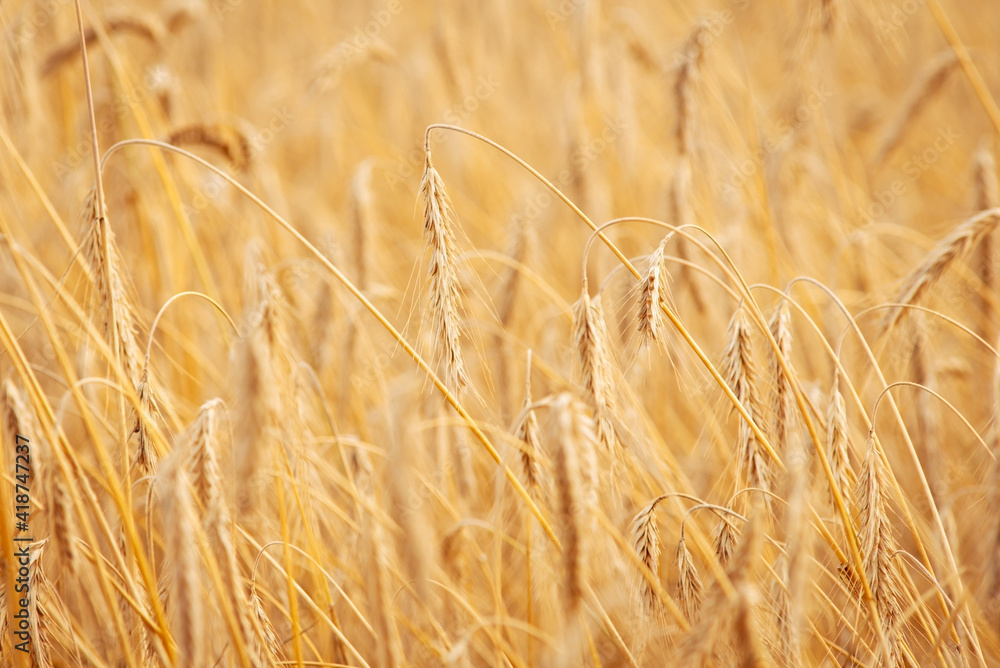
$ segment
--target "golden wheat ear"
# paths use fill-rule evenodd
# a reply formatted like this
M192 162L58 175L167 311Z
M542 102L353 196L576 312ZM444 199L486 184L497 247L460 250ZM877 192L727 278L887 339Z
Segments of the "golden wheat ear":
M429 305L431 324L438 364L444 371L445 384L452 392L461 393L470 383L466 369L460 339L459 309L460 304L456 254L455 218L451 203L441 177L432 164L429 148L425 152L425 164L420 186L420 194L424 203L424 229L426 245L430 252L430 260L427 274L429 282Z

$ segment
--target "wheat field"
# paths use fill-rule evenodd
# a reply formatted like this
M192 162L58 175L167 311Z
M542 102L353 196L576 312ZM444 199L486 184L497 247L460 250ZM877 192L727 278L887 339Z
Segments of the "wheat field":
M530 666L1000 666L1000 256L997 151L1000 146L1000 14L988 0L840 0L677 2L574 0L356 2L17 0L0 4L0 394L3 479L0 483L0 664L19 667Z

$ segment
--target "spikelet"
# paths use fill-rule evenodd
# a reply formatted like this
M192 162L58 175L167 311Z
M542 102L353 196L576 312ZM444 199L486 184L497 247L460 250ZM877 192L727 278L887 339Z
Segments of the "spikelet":
M759 595L755 586L746 580L737 585L735 631L734 643L737 653L738 661L736 665L742 668L766 668L772 665L762 639L758 624L754 618L754 611L759 599Z
M716 556L720 564L725 567L729 564L735 552L740 535L740 531L732 519L731 520L727 513L721 515L719 523L716 528L714 542Z
M840 375L839 368L835 368L835 372L830 394L827 411L827 432L826 445L834 480L842 497L847 496L848 492L854 488L856 477L851 464L849 454L851 450L845 400L840 390ZM833 502L833 496L831 491L831 502Z
M633 548L640 560L652 574L655 579L659 580L659 561L661 550L658 527L656 522L655 507L664 497L660 496L655 499L638 513L632 521L629 531ZM638 581L638 587L640 600L646 613L651 613L660 609L661 604L655 590L644 576L640 575Z
M104 16L104 29L110 35L121 33L129 33L144 39L159 51L163 43L166 31L163 25L155 15L130 9L124 10L119 9ZM47 76L73 60L79 53L80 39L77 35L53 50L45 59L40 69L40 76ZM97 31L92 27L86 27L83 37L88 49L98 37Z
M432 164L429 148L425 152L425 165L420 187L420 194L424 203L424 234L427 247L430 251L430 260L428 269L429 291L429 305L432 333L439 365L443 368L445 384L452 392L461 393L469 383L461 348L459 317L459 290L455 252L455 219L451 203L439 174Z
M982 587L983 598L985 602L983 609L994 628L1000 628L1000 513L996 512L1000 504L1000 463L994 463L990 478L989 507L990 513L993 519L989 529L990 533L987 545L988 553Z
M268 450L281 432L282 397L278 383L287 376L282 352L288 349L276 284L271 277L259 265L254 281L259 302L250 317L249 332L237 343L233 365L237 415L234 426L234 458L237 478L241 484L236 499L238 509L243 517L254 509L259 495L256 490L260 463L267 460Z
M808 456L804 446L794 449L789 458L789 488L783 521L785 537L786 568L784 588L779 585L780 591L785 592L782 611L778 618L784 649L789 665L803 665L803 630L805 626L805 606L809 583L809 569L812 550L812 534L808 529L807 509L809 501Z
M49 535L56 548L60 568L72 575L76 572L78 556L76 525L72 516L72 500L66 485L60 481L56 456L51 445L42 439L41 432L34 415L29 409L21 392L11 380L6 380L3 385L3 392L0 404L3 408L4 433L13 443L16 435L25 436L31 445L31 460L34 464L35 477L29 481L29 485L37 485L45 504L45 517Z
M794 434L796 417L794 392L789 377L784 373L773 348L768 346L768 365L771 384L771 410L773 422L773 442L779 453L787 451L790 441ZM789 309L787 300L783 298L777 306L769 323L769 328L780 352L791 372L791 358L792 336Z
M386 542L382 526L376 519L366 515L365 521L369 529L363 533L367 536L368 551L372 572L367 588L371 605L375 613L374 626L376 630L381 664L385 666L402 665L402 650L395 624L389 578L390 574Z
M249 615L254 634L251 644L251 652L258 664L267 665L279 662L284 658L281 644L278 639L277 634L271 622L264 609L262 601L258 593L254 582L251 582L250 595L247 604L250 610Z
M944 84L958 62L954 52L950 49L938 55L925 69L920 78L913 83L907 92L897 114L889 124L887 130L880 143L874 159L874 165L880 165L899 145L907 128L913 123L927 103Z
M920 300L951 266L955 262L967 255L985 235L989 233L1000 219L1000 209L991 209L982 212L968 219L943 238L915 269L904 279L900 288L891 301L895 303L914 304ZM883 334L888 333L907 309L895 308L890 310L883 327Z
M346 69L351 65L369 61L389 62L395 59L396 53L386 41L376 36L367 38L360 48L350 43L350 48L344 48L349 42L341 42L322 56L313 69L312 76L307 93L310 96L321 96L339 83Z
M222 496L222 476L217 456L218 440L218 423L217 412L222 405L221 399L213 399L202 405L191 428L187 446L187 465L194 494L201 504L203 509L201 515L209 535L216 533L212 530L229 517Z
M234 169L243 170L250 166L253 156L253 147L248 137L238 129L230 125L219 123L195 123L172 129L165 138L165 142L180 147L194 145L206 147L218 152L228 159Z
M677 71L674 86L676 109L675 139L678 149L679 159L673 174L670 204L674 223L678 226L696 224L692 200L692 158L694 147L694 120L697 113L695 90L704 55L703 46L708 25L704 20L699 20L675 57ZM688 290L694 304L699 313L704 313L707 305L693 271L686 265L680 265L680 281ZM677 242L677 255L683 260L689 260L688 242L682 235Z
M917 423L918 438L915 439L915 445L936 505L945 515L950 502L946 471L941 455L940 433L941 429L937 399L928 392L917 391L913 400ZM917 313L910 318L913 331L913 346L910 358L914 382L933 391L937 390L937 361L931 347L933 345L929 336L925 314Z
M201 665L207 661L207 640L205 636L205 618L203 612L202 571L197 552L195 525L196 519L189 480L180 455L166 459L160 472L157 484L166 550L170 557L170 590L169 599L172 610L172 629L179 653L185 665Z
M692 151L693 118L696 112L694 94L694 88L704 56L702 45L705 43L704 36L709 25L703 20L698 20L675 58L677 68L674 89L676 101L677 118L675 128L675 136L680 155L689 155Z
M902 619L902 594L901 578L892 559L897 547L888 513L888 495L886 487L887 482L882 460L876 448L874 439L870 437L866 446L867 453L861 471L856 492L856 505L859 518L859 539L865 573L881 620L882 630L888 642L890 655L893 665L901 665L902 657L900 644L896 631Z
M987 325L980 329L981 335L988 340L995 338L996 316L990 295L997 295L1000 290L1000 274L997 270L997 264L1000 260L998 255L996 234L992 232L985 235L976 254L975 267L977 275L985 287L985 293L978 294ZM996 162L988 144L984 141L974 155L975 171L975 208L980 211L1000 207L1000 184L998 180Z
M556 397L552 407L554 432L549 441L555 444L554 466L559 522L562 529L565 609L571 613L578 609L582 599L584 586L587 578L587 529L583 516L590 504L584 478L589 467L583 460L588 450L593 451L590 443L593 439L591 426L571 395L564 393Z
M51 657L51 651L52 641L48 632L48 626L49 616L42 603L42 593L44 589L47 595L53 593L51 586L45 577L42 567L42 557L47 541L43 540L31 544L29 548L28 579L28 590L32 595L28 597L28 623L31 639L29 646L32 667L41 668L53 668Z
M574 309L573 317L574 341L581 377L581 381L587 400L594 413L598 439L609 452L614 452L619 442L615 426L617 408L613 385L613 369L607 347L608 338L602 311L598 299L591 299L588 293L586 280L584 282L582 294Z
M373 162L366 159L357 169L351 181L350 194L350 217L351 221L353 253L356 266L356 285L363 291L368 290L371 279L371 273L375 266L372 256L374 246L373 231L378 227L379 221L376 214L375 200L371 183Z
M763 413L756 383L756 368L753 358L749 321L741 303L732 317L726 336L727 343L721 371L728 385L753 420L759 421ZM738 488L745 486L767 489L771 488L771 476L769 462L754 433L744 419L740 419L738 431L737 460Z
M525 396L521 413L522 417L514 429L515 438L521 443L520 458L528 491L535 494L542 488L542 468L539 460L541 449L541 442L540 429L535 411L532 405L531 384L531 349L527 356L527 368L525 384Z
M676 553L676 559L678 571L676 588L678 601L685 616L690 623L694 623L698 617L704 594L704 585L694 564L692 556L686 545L685 530L682 523Z
M83 213L88 232L82 252L90 269L94 281L95 305L94 312L101 320L99 328L109 345L118 357L125 375L135 387L139 381L140 361L140 348L135 338L136 320L130 289L126 279L127 274L116 246L113 232L107 219L99 217L96 189L92 188L87 197Z
M130 467L138 470L140 477L155 472L158 456L151 438L149 420L154 420L158 413L158 408L153 398L153 393L149 384L148 368L144 368L136 389L139 401L139 410L133 412L133 428L132 432L136 437L136 452Z
M646 272L643 277L639 289L639 306L638 329L643 341L648 342L652 341L659 342L666 328L666 319L661 305L667 302L668 297L664 255L667 238L663 239L649 258Z

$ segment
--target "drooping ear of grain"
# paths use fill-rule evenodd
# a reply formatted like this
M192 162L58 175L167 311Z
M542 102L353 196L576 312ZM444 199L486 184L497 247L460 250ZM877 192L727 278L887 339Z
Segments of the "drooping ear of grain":
M170 603L171 629L179 653L187 665L200 665L207 660L208 640L205 635L207 619L204 614L204 599L202 587L202 569L198 553L195 528L196 518L189 479L180 456L175 455L165 462L160 471L156 485L160 504L159 512L169 559Z
M954 263L967 255L985 235L989 233L1000 219L1000 209L992 209L982 212L968 219L943 238L918 266L905 277L901 286L892 299L891 303L914 304L921 300ZM907 309L895 308L890 310L883 326L883 333L887 333L903 316Z
M677 598L681 608L687 619L692 624L697 621L704 594L704 586L700 576L694 564L692 556L687 547L684 528L682 524L676 552L677 574Z
M704 57L703 46L711 41L706 39L708 24L699 19L683 44L675 59L676 67L674 90L676 113L675 138L678 150L678 161L673 174L670 203L673 223L678 226L697 224L692 191L692 166L695 130L695 120L698 113L696 91L700 70ZM698 312L705 315L708 303L703 295L695 273L686 265L681 265L679 272L680 281L687 289ZM690 260L686 237L681 236L676 241L677 255L683 260Z
M974 268L986 292L979 295L984 321L978 332L986 339L991 341L997 336L997 313L994 305L996 300L988 297L1000 294L1000 273L997 266L1000 262L995 231L990 231L984 236L975 254ZM981 211L1000 207L1000 182L998 178L996 162L988 143L984 142L978 148L974 157L975 169L975 208Z
M161 47L165 37L165 28L155 15L130 9L118 9L103 16L104 29L109 35L124 32L136 35L147 41L157 49ZM79 53L81 37L75 36L49 53L40 69L39 74L43 77L53 73L64 65L70 63ZM98 32L92 27L87 27L84 32L83 38L88 47L98 38Z
M147 475L155 471L158 457L151 437L149 421L155 418L158 411L153 399L153 393L150 385L148 369L144 368L140 377L136 390L139 401L139 410L134 412L132 433L136 435L136 450L132 463L132 467L136 468L140 476Z
M531 388L531 353L529 349L527 359L527 367L525 385L525 396L523 401L520 421L515 425L514 434L520 444L520 459L527 488L533 495L538 493L542 488L543 478L543 471L539 459L541 455L541 435L538 420L533 406Z
M259 273L254 281L258 302L250 317L249 332L236 344L233 364L236 416L234 427L234 460L237 478L240 482L236 496L237 510L246 518L255 508L259 495L257 491L260 463L268 459L267 455L281 433L283 400L281 386L288 372L283 356L288 347L277 289L271 277L258 266Z
M813 535L808 525L809 485L808 455L803 444L792 451L787 459L789 466L788 488L786 495L788 503L784 510L783 525L785 540L786 569L784 587L777 585L782 591L787 591L785 609L779 613L778 624L782 639L782 645L788 665L804 665L804 639L807 635L806 615L809 598L810 571Z
M859 539L865 573L874 598L893 665L902 665L902 650L897 631L902 618L902 583L893 556L897 549L892 526L888 513L888 495L886 475L882 460L873 439L869 438L866 449L867 453L860 473L855 497L859 520Z
M849 427L847 419L846 402L840 390L840 373L838 367L835 372L828 403L826 416L827 422L826 444L834 480L841 495L846 496L854 487L856 479L849 456L851 448ZM831 502L833 496L831 491Z
M552 408L552 436L547 440L554 445L555 482L559 520L562 530L563 552L564 603L567 613L575 613L580 606L587 577L588 527L583 514L588 512L581 450L591 446L588 442L594 437L586 432L591 430L585 423L585 416L575 405L571 395L564 393L557 398Z
M644 342L659 342L666 329L667 323L661 305L667 301L667 286L664 254L667 238L665 238L649 257L646 271L640 284L639 293L639 303L638 330Z
M727 342L721 370L727 383L752 418L760 425L763 411L757 384L757 372L753 354L751 338L751 325L742 305L737 308L730 322L726 335ZM760 445L755 435L741 415L736 449L737 469L737 489L744 486L769 490L771 486L770 462Z
M235 170L244 170L249 167L253 158L253 148L250 140L244 133L234 126L218 123L196 123L173 128L167 135L163 141L181 147L190 146L199 146L211 149L225 157Z
M661 550L659 535L659 529L656 522L655 507L663 497L658 497L644 508L633 518L629 531L633 548L640 560L651 573L655 580L659 580L659 562ZM640 575L638 579L639 598L647 614L659 610L661 605L655 589L650 584L646 577Z
M731 519L728 514L722 514L715 530L715 535L714 542L716 557L723 566L728 565L735 551L740 534L739 530L736 524L736 520Z
M574 308L574 341L581 381L588 402L593 410L598 438L607 451L614 452L620 443L616 432L617 404L615 393L613 368L608 347L608 335L599 301L590 297L585 280L580 298Z
M247 603L249 610L249 616L254 633L251 645L252 653L256 660L262 664L271 664L281 661L284 657L283 649L273 625L265 611L260 597L255 586L251 586L249 599Z
M791 381L782 368L773 347L768 346L768 375L770 380L771 410L773 425L771 434L774 445L780 454L786 452L790 442L795 435L797 414ZM792 343L791 320L787 300L782 299L777 306L769 322L769 328L781 354L792 373L791 361Z

